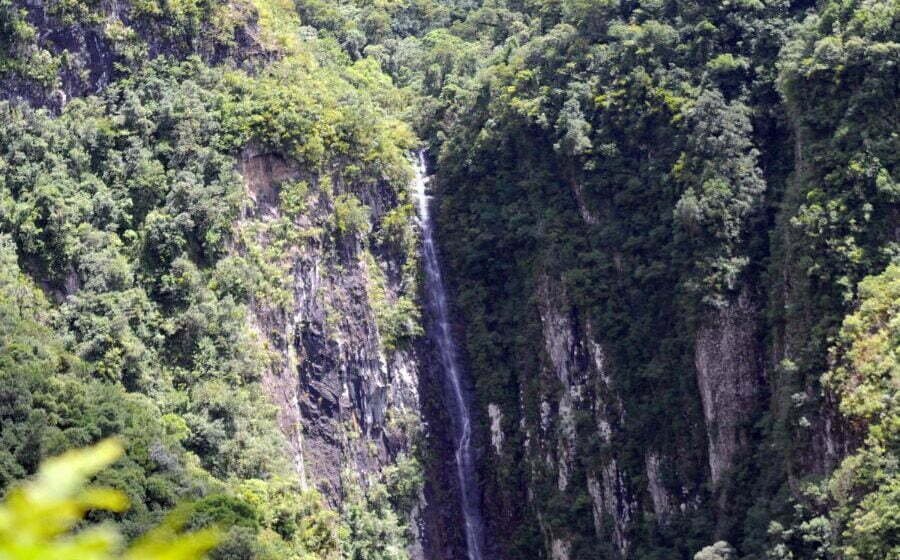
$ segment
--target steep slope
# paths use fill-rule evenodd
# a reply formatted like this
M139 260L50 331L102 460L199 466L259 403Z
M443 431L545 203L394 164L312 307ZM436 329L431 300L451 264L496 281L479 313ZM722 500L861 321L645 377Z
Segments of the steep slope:
M892 558L897 555L896 272L900 243L898 204L898 7L890 0L686 2L681 0L242 0L0 1L0 420L0 487L30 475L44 456L114 435L124 439L127 454L101 481L126 491L136 508L112 519L133 537L184 502L196 502L188 526L223 525L227 536L213 558L457 559L472 556L464 512L483 511L484 558L564 560L606 558ZM410 195L411 155L424 144L432 177L427 270L419 263L422 241Z
M827 348L843 315L853 308L856 283L897 257L896 155L897 69L886 61L895 54L897 12L887 3L827 4L793 30L806 5L749 3L718 7L678 3L564 3L525 13L541 15L497 47L468 95L467 117L451 124L437 165L442 227L470 368L475 377L489 479L486 498L503 557L524 557L539 544L551 558L687 557L717 539L729 539L744 557L759 558L772 548L769 520L791 521L793 499L805 504L803 478L828 473L855 442L818 379L827 369ZM829 554L841 549L840 531L835 527Z
M0 3L6 52L2 67L2 153L0 157L0 226L4 234L4 262L22 271L48 295L39 315L28 317L32 304L10 302L4 379L15 380L4 398L3 484L31 473L42 456L118 434L128 442L127 462L117 465L110 483L128 492L136 506L123 521L132 536L182 501L199 500L191 525L225 524L229 538L213 555L224 558L373 556L391 558L419 555L421 472L415 455L420 433L417 360L410 340L421 332L415 295L416 240L409 197L411 132L393 116L403 97L371 61L350 62L334 44L304 35L291 2ZM49 357L21 358L18 340L34 328L47 330L33 350ZM60 410L60 390L84 396L86 409Z

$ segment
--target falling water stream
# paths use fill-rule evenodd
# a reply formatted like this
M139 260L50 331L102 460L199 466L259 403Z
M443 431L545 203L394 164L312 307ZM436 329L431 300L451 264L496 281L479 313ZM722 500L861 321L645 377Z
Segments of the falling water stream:
M461 373L458 363L456 347L451 334L446 293L435 245L429 207L430 197L426 194L427 177L423 151L417 154L414 188L417 199L423 241L423 254L427 305L433 318L434 332L431 333L439 354L448 394L448 411L453 418L455 442L455 459L460 491L468 560L482 560L483 527L472 445L472 432L470 412L460 377Z

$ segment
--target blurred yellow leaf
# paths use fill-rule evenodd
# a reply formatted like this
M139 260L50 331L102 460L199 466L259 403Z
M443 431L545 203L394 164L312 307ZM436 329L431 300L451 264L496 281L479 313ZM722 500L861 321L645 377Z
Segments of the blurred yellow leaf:
M73 529L88 511L98 509L119 512L127 509L128 501L123 493L113 489L85 486L91 477L117 460L123 453L121 444L114 440L106 440L83 450L72 451L45 462L33 479L11 490L0 507L0 560L111 560L116 559L139 560L199 560L218 543L218 532L210 530L184 534L179 532L183 524L184 515L176 515L142 537L126 550L121 550L124 540L112 525L93 526L75 533Z

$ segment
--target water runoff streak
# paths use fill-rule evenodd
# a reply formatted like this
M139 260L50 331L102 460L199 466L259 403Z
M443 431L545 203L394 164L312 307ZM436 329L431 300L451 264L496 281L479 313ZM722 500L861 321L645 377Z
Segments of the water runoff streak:
M417 153L414 186L423 240L423 254L427 305L433 318L434 330L432 336L438 350L449 399L448 410L454 421L455 439L455 459L461 497L461 504L465 528L468 560L482 560L483 526L473 453L471 419L468 404L461 382L456 347L451 334L446 292L436 251L429 208L430 197L426 193L427 178L423 151Z

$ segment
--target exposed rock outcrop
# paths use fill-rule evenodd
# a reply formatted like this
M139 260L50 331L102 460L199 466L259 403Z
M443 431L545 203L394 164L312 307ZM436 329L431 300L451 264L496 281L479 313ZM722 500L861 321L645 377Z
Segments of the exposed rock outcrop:
M27 23L36 29L33 43L26 47L42 65L57 56L59 64L47 64L57 74L39 80L13 72L4 72L0 79L0 99L24 100L33 106L44 106L59 113L72 98L99 93L124 72L117 65L127 68L134 65L134 57L149 59L165 56L180 58L195 54L211 64L229 61L238 66L249 66L271 59L274 53L260 42L255 12L240 3L228 3L205 14L209 19L201 23L197 32L174 32L172 24L162 14L136 8L127 2L90 3L91 7L79 6L75 9L57 5L61 3L18 0L12 4L27 8ZM83 14L93 12L89 17Z
M557 397L553 403L549 394L542 403L541 446L546 449L546 462L557 469L557 490L565 492L575 470L585 463L576 457L579 433L575 417L579 410L593 415L596 433L588 437L597 437L604 444L610 444L614 426L623 421L624 407L613 386L607 357L601 345L595 338L590 323L583 326L568 302L564 292L548 278L544 278L538 292L538 302L546 354L548 359L546 375L555 378L556 383L547 383L548 387L558 386ZM628 554L630 541L628 535L636 504L614 457L606 457L578 477L587 479L588 491L593 503L594 525L598 537L604 537L606 518L612 520L612 539L616 548L623 557ZM569 548L556 544L562 537L554 534L550 556L555 558Z
M654 512L659 520L664 521L673 513L674 509L673 499L669 494L662 480L661 459L658 453L650 450L645 457L646 473L648 483L647 487L651 497Z
M745 292L729 306L715 310L708 315L698 331L695 344L695 364L700 395L707 428L711 477L713 484L718 484L735 462L740 452L747 444L744 426L756 411L758 395L762 382L761 351L757 337L757 324L754 310L748 296Z
M389 261L402 255L366 256L372 243L362 232L336 233L330 225L333 214L330 196L312 187L307 198L307 211L292 225L302 231L301 242L287 250L277 264L289 273L289 304L279 306L260 301L254 308L255 322L272 352L271 365L264 375L264 385L277 408L280 425L287 438L298 474L306 485L317 488L334 505L339 504L348 483L365 487L380 470L394 462L401 454L410 454L421 422L418 389L418 359L413 348L386 349L369 295L374 275L378 274L390 300L407 287L385 269L400 270L402 263ZM280 189L285 183L300 180L315 181L277 155L249 149L242 156L241 166L249 203L242 222L271 223L283 217L279 204ZM388 192L367 194L373 224L397 203ZM414 535L421 538L421 503L409 513ZM255 233L263 248L273 242L262 227ZM421 557L421 543L414 543L413 557Z
M498 455L502 453L503 441L502 421L503 417L502 412L497 404L491 403L488 406L488 413L491 423L490 427L491 433L491 443L495 451Z
M534 507L549 559L580 557L588 550L604 545L604 557L631 558L639 523L651 521L665 531L675 517L694 510L700 501L698 484L687 473L694 458L680 455L677 447L645 448L637 456L622 444L627 430L628 414L626 403L617 387L617 374L611 353L605 348L602 335L573 304L559 281L545 275L537 281L536 300L543 354L538 395L533 423L525 419L530 415L522 411L519 424L520 436L513 439L503 428L502 417L515 411L503 411L495 404L489 402L487 414L494 455L502 456L514 452L508 444L520 440L530 461L528 495ZM573 504L578 497L587 498L596 541L591 544L567 525L554 522L545 502L535 503L535 489L546 489L552 482L552 491L563 504ZM703 349L718 348L725 353L735 351L730 342L740 327L734 319L721 346L715 346L705 338ZM735 419L746 417L736 413Z

